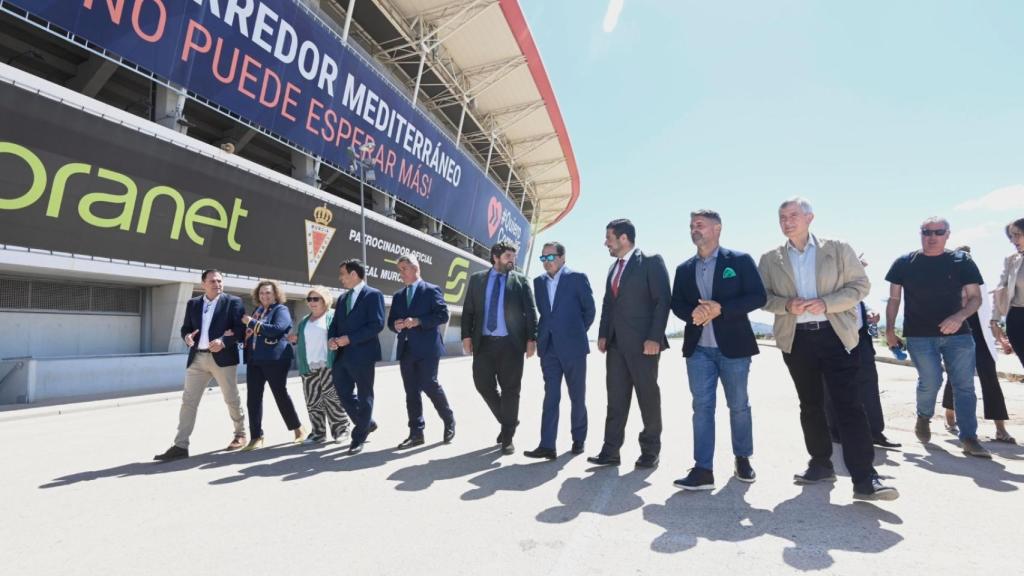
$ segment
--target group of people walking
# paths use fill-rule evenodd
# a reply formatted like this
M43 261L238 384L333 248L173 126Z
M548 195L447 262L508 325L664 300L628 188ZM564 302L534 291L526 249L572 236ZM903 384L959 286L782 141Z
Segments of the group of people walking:
M729 414L735 477L754 483L752 419L747 387L752 357L760 352L748 315L759 308L774 314L773 334L797 390L808 467L793 477L800 484L834 481L833 443L840 443L856 499L891 500L900 496L895 488L883 483L873 465L875 447L900 447L885 436L872 337L879 318L863 304L871 287L861 259L849 244L810 233L814 212L807 199L793 198L782 203L777 214L785 242L762 255L757 265L750 255L721 246L722 217L711 209L690 214L690 233L697 253L677 267L672 285L664 259L636 248L636 229L628 219L607 224L605 244L614 261L606 276L596 347L606 356L607 407L602 448L586 460L597 466L619 465L629 410L635 392L642 420L637 467L652 468L660 463L662 423L658 367L661 353L669 347L665 332L670 312L685 322L683 349L692 399L693 468L674 484L686 490L713 489L717 385L721 381ZM423 395L429 399L443 424L443 443L455 439L455 416L437 376L449 312L440 288L422 280L417 259L403 255L396 264L404 287L393 295L387 315L382 293L366 284L364 263L353 259L339 265L339 280L346 293L333 307L329 289L313 286L306 299L310 311L294 330L281 288L271 280L260 281L252 295L258 307L248 316L240 299L223 293L223 276L214 269L202 273L203 295L188 301L181 333L189 352L178 433L171 448L154 458L163 461L186 457L200 397L211 378L219 383L235 429L228 450L262 447L262 398L266 383L295 442L317 443L350 435L349 454L358 454L377 425L373 418L375 364L382 359L379 334L385 327L395 332L410 432L398 449L424 445ZM926 443L943 374L948 374L947 428L955 431L967 456L991 457L978 440L974 375L981 377L986 418L996 420L997 441L1014 442L1004 425L1008 417L995 368L995 348L1024 357L1024 218L1007 225L1006 232L1017 251L1006 259L990 319L978 316L986 295L981 276L967 249L948 250L949 222L931 217L920 226L921 247L895 260L886 277L891 287L886 313L886 343L897 349L905 345L918 372L916 436ZM588 276L566 266L566 247L557 241L544 244L540 258L545 271L531 282L515 269L516 246L501 241L490 250L492 268L470 276L461 321L462 347L473 359L473 383L498 424L497 444L503 454L514 454L524 360L539 354L545 389L539 445L523 453L530 458L555 459L563 380L570 400L572 454L583 454L588 431L586 384L588 331L598 315ZM294 354L301 375L312 429L307 437L284 385ZM236 381L240 347L247 364L249 431L247 438ZM895 332L897 313L906 300L902 340Z

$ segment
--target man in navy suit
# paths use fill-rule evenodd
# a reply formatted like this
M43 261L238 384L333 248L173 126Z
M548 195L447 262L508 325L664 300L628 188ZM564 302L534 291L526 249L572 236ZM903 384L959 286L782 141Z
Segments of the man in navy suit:
M223 293L223 277L218 270L205 270L201 277L204 294L188 300L180 333L188 349L187 369L177 434L173 445L165 452L154 457L157 461L169 461L188 457L189 439L194 427L199 403L210 380L216 379L233 423L234 436L227 450L241 449L246 443L245 419L237 386L237 368L239 361L238 337L246 332L242 319L245 309L240 298Z
M596 312L591 286L585 274L572 271L565 265L565 248L560 242L550 242L544 245L540 256L545 272L534 279L534 291L540 316L538 327L538 348L545 385L540 444L537 449L523 453L529 458L556 459L555 443L557 434L562 379L564 374L571 404L572 454L583 453L588 426L585 400L586 378L586 363L589 347L587 332L593 322Z
M444 392L437 379L439 361L445 352L441 331L449 319L449 311L442 292L439 287L421 280L419 261L413 256L405 255L398 258L397 265L400 277L406 287L393 295L387 323L389 329L397 334L397 353L406 396L406 402L410 432L409 436L398 445L399 450L424 444L424 421L421 392L429 398L444 423L443 442L450 443L454 437L455 427L454 415Z
M365 284L365 266L359 259L350 259L339 265L339 281L347 291L335 305L335 314L328 330L328 347L336 352L333 369L333 381L342 404L354 424L348 453L352 455L360 453L368 435L378 428L372 418L374 394L375 363L382 359L379 334L384 328L384 300L382 292Z
M712 470L715 436L716 383L721 380L730 414L730 423L736 478L743 482L754 482L756 475L749 461L753 448L751 414L746 387L752 356L760 352L747 314L765 305L767 296L755 263L749 255L719 246L722 225L719 214L710 210L699 210L691 213L690 231L692 240L697 247L697 254L684 262L676 270L672 299L672 309L675 315L686 322L683 350L692 397L695 465L686 477L675 482L676 486L688 490L710 490L715 485Z

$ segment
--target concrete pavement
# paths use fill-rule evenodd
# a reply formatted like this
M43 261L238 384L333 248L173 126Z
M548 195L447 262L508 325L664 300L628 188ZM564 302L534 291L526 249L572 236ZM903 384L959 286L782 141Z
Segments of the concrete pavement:
M671 486L691 466L690 395L677 342L660 363L664 429L662 465L654 471L634 470L640 419L634 407L619 468L594 468L568 453L568 399L564 398L557 461L536 463L520 455L538 441L542 385L538 360L527 361L516 456L501 457L493 442L498 427L473 388L468 357L444 360L440 376L457 414L457 437L452 445L440 445L441 424L427 401L427 445L401 453L393 447L407 435L403 393L396 365L378 372L376 418L380 425L363 454L348 458L342 445L294 446L269 397L264 410L268 448L250 453L219 453L230 439L230 423L218 392L211 389L201 404L190 460L154 465L149 458L170 446L181 393L0 412L0 447L4 456L0 484L0 564L5 574L463 574L661 574L692 573L781 574L806 571L834 574L905 574L970 570L1010 574L1019 570L1024 448L985 442L997 455L992 461L967 459L936 418L932 445L922 446L913 437L915 371L907 367L879 364L889 437L904 443L903 451L876 452L877 469L901 490L901 500L879 504L854 502L848 476L833 485L795 487L791 477L806 464L794 389L777 350L766 346L754 362L750 390L754 421L756 483L748 486L732 479L726 406L720 394L715 492L683 493ZM590 456L600 448L605 405L603 356L594 353L589 366ZM1024 384L1003 383L1011 415L1024 407ZM1010 432L1024 439L1024 419L1011 420ZM992 423L981 421L982 440L993 434ZM301 387L289 386L294 400L301 403Z

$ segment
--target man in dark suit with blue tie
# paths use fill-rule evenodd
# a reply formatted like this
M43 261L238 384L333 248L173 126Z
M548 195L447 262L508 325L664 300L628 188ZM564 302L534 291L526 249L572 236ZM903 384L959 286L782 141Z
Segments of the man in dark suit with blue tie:
M217 381L234 426L234 436L227 449L232 451L246 445L245 419L237 386L237 367L240 362L238 340L246 331L242 321L244 306L240 298L223 292L223 277L219 271L212 269L201 273L203 294L188 300L180 334L188 348L187 369L177 434L173 445L166 451L153 458L158 461L169 461L188 457L189 438L194 428L199 403L207 386L212 379Z
M537 318L533 295L528 278L514 270L517 250L515 245L501 241L492 246L490 253L492 269L475 273L469 279L461 323L461 331L464 353L473 355L473 377L475 386L502 427L497 440L504 455L514 454L515 449L512 441L518 424L519 404L524 357L531 357L536 351Z
M586 381L586 360L590 350L587 333L595 317L595 305L589 280L585 274L573 271L565 266L565 248L560 242L549 242L543 246L541 258L545 272L534 279L534 292L540 317L538 325L538 348L545 385L540 444L536 449L524 453L527 457L551 459L556 458L555 444L557 433L562 380L564 375L571 405L572 454L583 453L588 427L585 399Z
M419 261L414 256L404 255L396 260L400 278L405 285L403 289L393 295L387 322L388 328L397 334L397 354L406 395L406 402L410 432L409 436L398 445L399 450L424 444L424 420L421 393L429 398L444 423L443 442L451 443L455 433L455 422L453 413L445 394L437 379L439 361L445 352L441 331L449 319L449 311L442 292L439 287L421 280Z
M693 410L692 421L695 465L685 478L675 481L675 485L686 490L711 490L715 486L712 470L715 439L715 410L718 380L721 380L730 415L730 423L736 478L743 482L753 482L756 476L749 460L753 450L751 413L746 388L752 356L760 352L747 314L764 306L767 300L766 292L754 261L749 255L721 247L719 242L722 226L720 214L710 210L699 210L691 213L690 232L698 253L677 267L673 288L672 311L685 322L683 353L685 357Z
M348 453L352 455L360 453L368 435L376 429L376 424L372 419L374 392L375 364L382 359L379 333L384 329L385 307L382 292L365 284L365 266L359 259L349 259L340 265L339 281L348 292L335 304L336 311L328 330L328 347L336 352L333 370L333 381L342 404L354 424Z

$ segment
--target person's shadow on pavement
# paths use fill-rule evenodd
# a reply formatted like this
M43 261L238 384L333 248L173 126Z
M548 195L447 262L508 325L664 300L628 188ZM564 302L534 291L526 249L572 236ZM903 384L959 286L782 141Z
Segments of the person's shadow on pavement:
M581 478L569 478L564 481L557 496L562 505L549 508L539 513L536 518L539 522L550 523L565 523L575 519L584 512L612 516L623 514L642 507L644 502L637 492L650 485L647 479L654 469L635 469L620 476L618 467L590 468L591 475Z
M877 554L888 550L902 541L903 537L897 533L882 527L882 523L901 525L903 520L893 513L866 502L856 502L842 506L830 503L830 494L834 486L819 485L803 486L798 495L777 505L765 519L764 534L775 536L792 542L793 546L783 549L783 560L794 568L804 571L827 569L835 563L830 551L835 550Z
M1024 475L1008 472L1005 466L997 461L953 454L934 444L925 444L926 455L904 452L904 459L908 462L925 470L940 474L966 477L974 481L977 486L999 492L1010 492L1020 489L1016 484L1024 484ZM959 452L959 442L954 440L949 441Z
M207 469L228 466L243 465L267 460L293 454L298 448L290 444L269 447L248 452L219 450L194 455L190 457L168 462L150 461L136 462L104 469L79 472L59 477L38 487L41 489L58 488L82 482L108 478L121 478L171 473L197 469Z
M572 458L565 454L553 461L540 461L528 464L515 464L493 469L470 479L469 482L477 487L466 492L461 496L461 500L477 500L492 496L499 491L514 491L525 492L539 487L556 478L558 474Z
M752 539L763 535L767 519L771 514L770 510L753 508L744 498L751 484L742 482L732 477L721 490L714 492L680 491L669 498L663 505L649 504L643 508L643 516L646 521L661 527L666 531L657 537L650 545L652 551L671 554L686 551L696 546L699 539L714 541L739 542Z
M433 460L425 463L409 466L393 472L387 479L398 482L394 489L401 491L419 491L428 489L436 482L468 476L482 471L499 467L498 460L502 455L498 447L489 447L452 457Z

